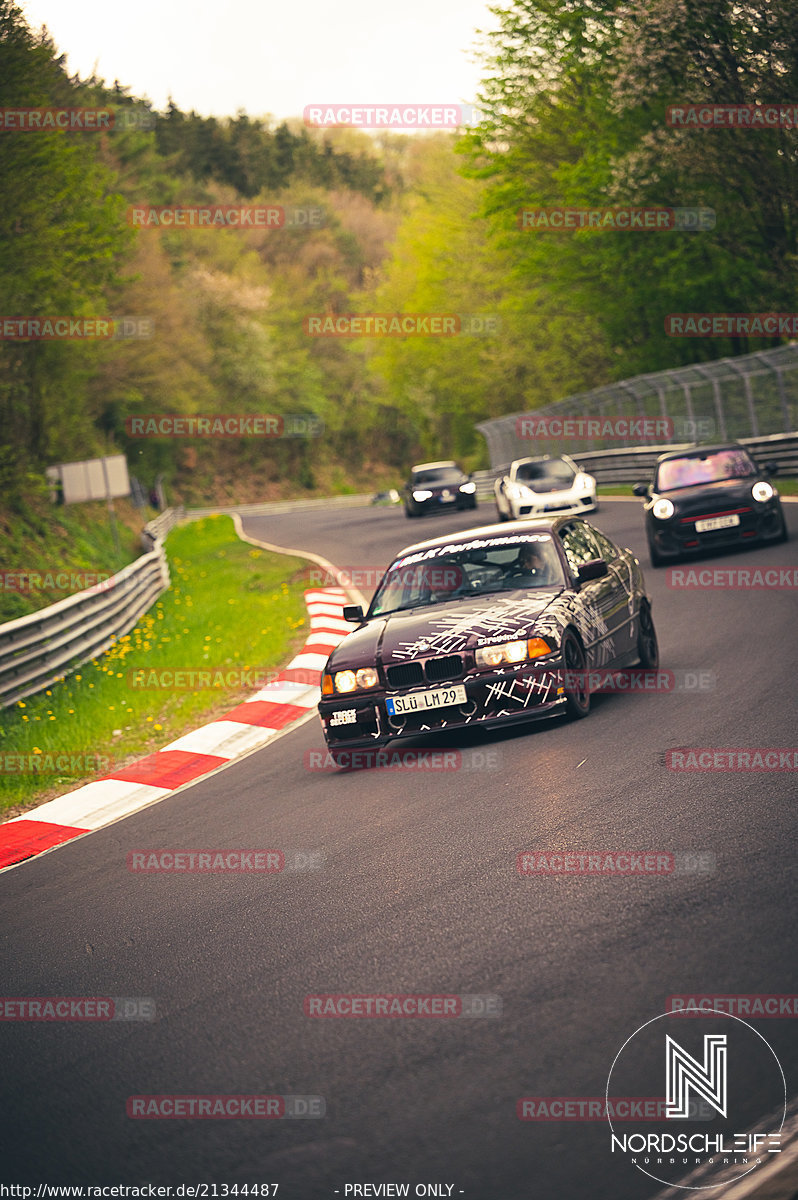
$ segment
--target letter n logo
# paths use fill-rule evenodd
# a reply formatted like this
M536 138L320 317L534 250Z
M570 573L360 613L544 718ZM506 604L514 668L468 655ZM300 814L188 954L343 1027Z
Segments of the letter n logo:
M689 1119L689 1093L691 1089L710 1104L722 1117L727 1118L727 1035L709 1035L704 1035L704 1063L700 1063L666 1034L666 1118Z

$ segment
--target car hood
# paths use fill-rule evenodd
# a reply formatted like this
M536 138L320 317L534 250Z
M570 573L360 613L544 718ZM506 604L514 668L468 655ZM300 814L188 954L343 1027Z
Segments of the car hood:
M515 483L519 486L525 488L536 495L547 495L558 492L569 493L574 490L574 482L566 483L543 480L537 480L532 483L521 480L516 480Z
M691 513L711 510L719 506L724 508L752 503L751 490L758 477L751 476L744 480L737 479L719 481L656 493L671 500L681 513Z
M446 490L455 492L468 480L464 477L457 480L445 482L438 481L430 483L422 483L410 485L409 491L424 490L437 494Z
M548 589L530 589L472 597L412 610L403 610L382 618L376 617L349 635L334 651L331 660L337 669L343 666L356 668L379 661L388 666L414 659L460 652L493 643L534 636L534 625L561 592Z

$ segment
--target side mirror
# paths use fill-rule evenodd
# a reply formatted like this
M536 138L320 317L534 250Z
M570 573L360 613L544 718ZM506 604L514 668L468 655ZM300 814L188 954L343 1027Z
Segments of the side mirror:
M363 621L363 608L359 605L347 605L343 607L343 617L344 621L362 623Z
M638 483L633 486L633 494L636 496L647 497L649 493L649 486L644 483Z
M763 464L763 471L772 477L779 473L779 467L777 462L770 461Z
M580 567L577 574L577 580L580 585L589 581L604 577L610 572L606 561L602 558L597 558L587 562Z

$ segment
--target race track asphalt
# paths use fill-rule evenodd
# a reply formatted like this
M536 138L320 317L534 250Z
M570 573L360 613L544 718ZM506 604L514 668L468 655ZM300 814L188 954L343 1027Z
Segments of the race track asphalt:
M674 590L665 571L650 570L638 504L605 502L594 523L640 555L651 594L663 669L704 675L704 690L598 696L587 720L436 740L435 747L462 752L459 770L341 770L314 767L324 743L316 717L264 748L154 806L0 875L0 931L3 996L152 997L156 1021L0 1022L2 1178L5 1183L277 1184L283 1200L344 1196L346 1184L399 1182L444 1184L470 1200L630 1200L655 1194L658 1184L609 1153L606 1123L519 1121L518 1098L603 1096L610 1065L626 1039L676 994L798 994L798 923L796 919L796 776L794 772L674 772L664 756L673 747L796 747L795 591ZM245 531L270 543L312 551L347 569L376 569L411 541L492 519L493 506L477 512L410 522L398 510L379 508L245 518ZM245 1120L135 1120L126 1115L126 1099L143 1094L245 1094L323 1096L323 1119ZM502 1014L496 1018L315 1020L304 1015L303 998L316 993L421 993L498 996ZM515 855L526 851L648 850L712 855L709 872L642 877L518 877ZM317 869L273 874L132 874L125 865L130 850L162 848L277 848L318 854ZM752 1021L782 1061L790 1097L798 1090L798 1041L795 1018ZM701 561L702 568L795 566L796 540ZM754 1063L739 1061L750 1123L771 1105ZM798 538L798 508L786 506L792 539Z

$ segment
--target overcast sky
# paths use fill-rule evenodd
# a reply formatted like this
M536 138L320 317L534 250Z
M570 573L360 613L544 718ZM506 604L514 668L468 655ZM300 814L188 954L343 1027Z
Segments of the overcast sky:
M243 108L250 116L301 117L306 104L473 103L482 75L473 53L479 41L476 30L494 28L495 22L484 0L363 0L287 0L283 4L267 0L149 0L17 0L32 27L46 25L59 51L67 53L67 70L85 77L94 71L110 85L117 79L137 96L148 98L156 109L163 109L170 94L181 110L224 116Z

